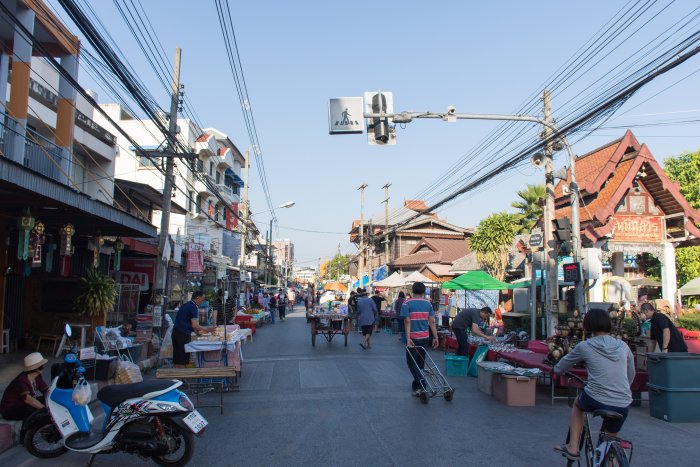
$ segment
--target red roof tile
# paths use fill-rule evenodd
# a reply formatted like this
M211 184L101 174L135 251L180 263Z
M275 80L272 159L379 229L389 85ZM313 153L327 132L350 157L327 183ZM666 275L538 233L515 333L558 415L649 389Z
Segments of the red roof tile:
M424 200L405 200L404 203L404 207L405 207L412 210L417 211L427 210L428 208Z
M412 249L410 253L394 261L393 266L402 266L419 265L433 263L451 264L456 260L464 256L469 253L468 243L463 239L450 239L424 238ZM427 247L430 251L424 251Z
M209 139L210 135L211 134L204 132L206 133L203 133L194 141L199 142L205 142Z
M221 156L225 156L226 152L230 150L229 148L219 148L218 151L218 155Z

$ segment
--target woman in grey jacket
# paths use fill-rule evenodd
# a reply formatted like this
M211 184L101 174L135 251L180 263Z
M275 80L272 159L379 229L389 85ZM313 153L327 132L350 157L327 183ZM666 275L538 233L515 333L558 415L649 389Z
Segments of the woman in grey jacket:
M596 410L608 410L618 412L624 417L622 421L605 420L601 430L613 436L619 432L628 414L628 408L632 401L632 396L630 386L635 376L634 359L632 353L627 344L609 335L612 325L607 311L600 309L590 309L584 317L584 329L589 338L578 344L554 366L554 373L562 374L579 362L585 362L588 374L587 384L575 403L571 414L569 443L555 447L555 451L559 452L571 460L578 460L580 439L583 427L584 413Z

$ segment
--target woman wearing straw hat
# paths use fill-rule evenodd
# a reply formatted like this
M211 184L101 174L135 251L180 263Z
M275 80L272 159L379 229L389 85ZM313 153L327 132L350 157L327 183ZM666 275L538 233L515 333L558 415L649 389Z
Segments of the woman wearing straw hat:
M2 397L0 404L0 414L7 420L22 420L35 411L44 407L44 396L48 390L48 386L44 381L41 375L44 366L48 361L39 352L35 352L28 355L24 358L24 371L17 376L7 387Z

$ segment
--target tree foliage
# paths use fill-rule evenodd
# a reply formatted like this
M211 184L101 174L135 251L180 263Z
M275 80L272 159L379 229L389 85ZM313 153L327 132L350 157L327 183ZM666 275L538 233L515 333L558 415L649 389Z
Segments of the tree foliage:
M349 274L349 269L350 255L336 255L331 259L326 268L325 274L322 279L325 280L339 280L340 276Z
M692 153L683 153L678 156L666 158L664 161L664 168L669 178L679 183L681 192L688 202L696 209L700 209L700 150Z
M677 283L679 287L685 284L689 281L697 277L700 277L700 247L696 246L681 248L676 248L676 259Z
M509 261L509 254L511 245L519 228L515 215L501 212L489 216L480 222L475 232L470 239L469 243L471 250L476 252L477 259L485 268L490 275L501 281L505 279L505 274Z
M519 199L511 203L512 207L518 210L514 215L518 225L518 233L530 233L536 224L543 214L543 208L540 204L540 200L544 200L546 192L545 185L535 185L527 184L526 189L517 192Z
M678 156L666 158L664 161L665 170L670 179L679 183L681 193L693 208L700 209L700 150L697 151L691 153L689 152L683 153ZM677 283L679 287L696 277L700 277L700 247L694 246L695 247L676 248L676 263Z

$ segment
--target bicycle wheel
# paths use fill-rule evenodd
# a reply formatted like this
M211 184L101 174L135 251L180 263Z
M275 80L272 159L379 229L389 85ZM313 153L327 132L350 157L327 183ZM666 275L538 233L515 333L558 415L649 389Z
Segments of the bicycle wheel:
M625 453L619 442L615 441L609 443L606 455L601 465L604 467L628 467L629 463Z

